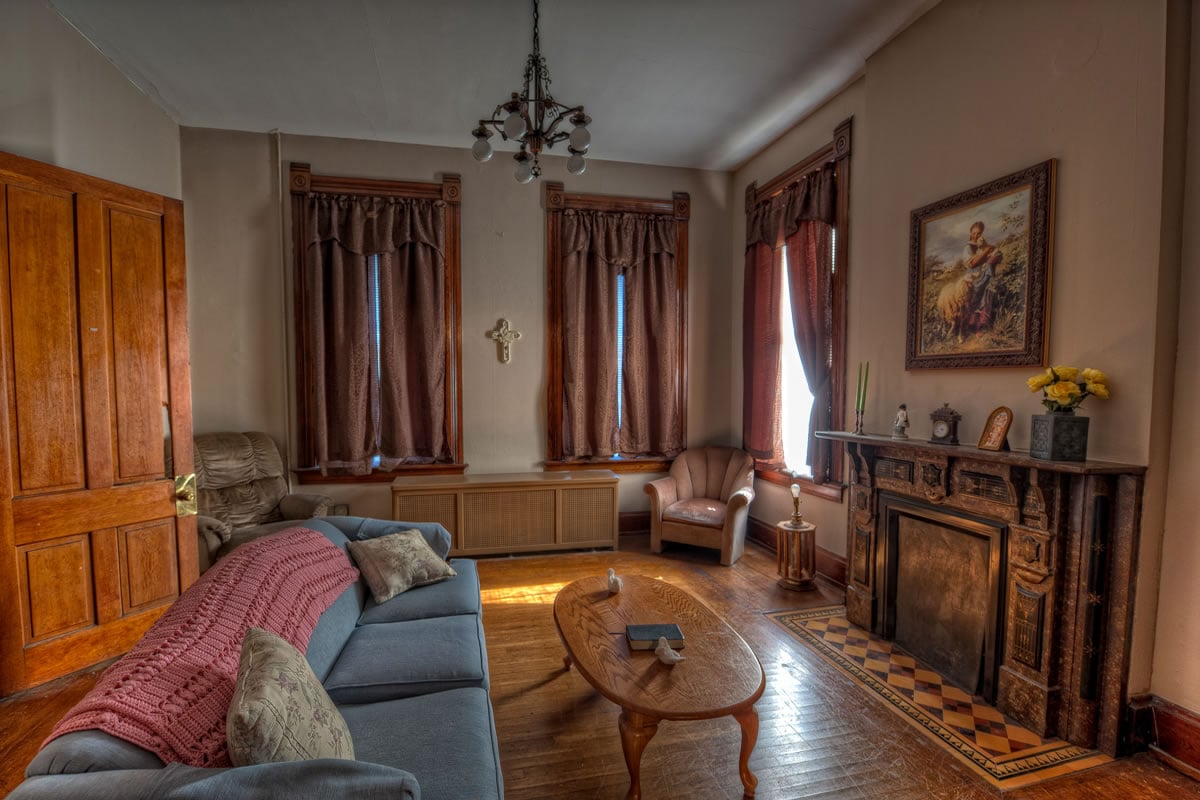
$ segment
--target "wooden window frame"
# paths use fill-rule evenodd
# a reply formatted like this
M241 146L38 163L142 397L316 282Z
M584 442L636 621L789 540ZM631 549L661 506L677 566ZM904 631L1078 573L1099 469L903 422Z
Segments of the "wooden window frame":
M745 210L747 217L758 204L783 192L787 187L806 175L833 163L835 167L836 193L836 221L837 243L834 255L834 274L832 286L832 323L833 333L831 367L831 425L837 431L845 427L847 308L846 294L850 223L849 216L850 164L852 137L852 118L848 118L835 128L833 139L808 156L759 187L756 182L750 182L745 191ZM841 502L844 496L843 469L843 447L834 447L831 454L829 473L820 480L805 476L793 477L790 472L778 469L756 460L756 477L771 483L788 486L797 482L804 493Z
M440 200L446 203L445 228L445 339L446 399L444 420L454 461L449 463L402 465L388 471L374 470L366 475L322 474L309 467L295 470L300 483L358 483L389 482L400 475L461 474L468 468L463 459L462 415L461 316L461 177L455 174L444 174L439 182L398 181L334 176L314 175L309 163L293 162L289 166L289 184L292 201L293 290L295 327L294 344L296 366L297 460L306 465L314 462L310 404L314 386L307 354L308 328L303 312L305 305L303 262L308 234L304 204L306 195L313 193Z
M563 183L546 181L543 185L543 198L546 215L546 271L548 287L547 331L548 382L547 411L548 426L546 470L578 470L604 468L617 472L665 472L674 459L657 457L572 459L568 461L560 459L563 450L562 291L562 259L561 236L563 211L575 210L647 214L668 216L675 221L676 250L675 261L680 320L678 389L680 400L680 421L682 441L687 442L687 338L688 322L687 289L690 194L676 191L669 200L565 192Z

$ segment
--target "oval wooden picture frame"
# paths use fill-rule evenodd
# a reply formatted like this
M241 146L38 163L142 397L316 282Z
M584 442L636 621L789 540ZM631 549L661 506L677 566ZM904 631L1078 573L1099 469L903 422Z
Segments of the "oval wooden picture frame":
M1007 439L1007 435L1013 420L1013 413L1011 409L1005 406L999 406L990 413L984 426L977 447L982 450L999 451L1005 451L1010 450Z

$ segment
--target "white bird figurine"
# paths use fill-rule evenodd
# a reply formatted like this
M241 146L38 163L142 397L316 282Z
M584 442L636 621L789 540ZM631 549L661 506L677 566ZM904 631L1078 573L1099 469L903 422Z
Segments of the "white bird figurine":
M671 666L685 659L685 657L670 647L666 637L660 637L654 652L661 663Z
M609 568L607 571L608 581L608 589L611 595L612 594L620 592L623 586L622 579L616 575L613 568Z

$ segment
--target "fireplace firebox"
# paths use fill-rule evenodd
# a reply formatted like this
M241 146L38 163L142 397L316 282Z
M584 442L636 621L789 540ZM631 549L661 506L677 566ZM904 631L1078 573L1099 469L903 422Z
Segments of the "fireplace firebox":
M844 442L850 462L847 538L847 616L853 623L893 641L965 689L988 699L1001 711L1037 733L1117 756L1126 751L1124 726L1139 528L1145 467L1096 461L1058 462L1034 459L1024 452L1001 452L837 432L818 432L818 436Z

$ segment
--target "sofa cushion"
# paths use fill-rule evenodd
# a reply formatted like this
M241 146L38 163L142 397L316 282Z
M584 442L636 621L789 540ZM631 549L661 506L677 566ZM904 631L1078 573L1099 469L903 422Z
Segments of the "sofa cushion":
M422 796L430 800L468 798L475 800L498 800L503 797L503 782L492 711L486 690L479 688L461 688L433 694L366 705L340 706L341 711L355 740L358 760L404 769L412 772L420 783ZM431 723L437 720L437 735L431 735Z
M164 762L156 755L145 749L100 730L90 729L66 734L51 741L41 749L27 767L25 773L28 778L37 775L71 774L107 770L150 769L161 768Z
M467 686L487 687L487 661L481 622L477 615L461 615L401 622L370 624L356 628L324 683L326 690L336 703L371 703Z
M380 764L340 759L318 759L218 769L188 766L175 762L158 769L109 770L75 775L56 775L38 776L27 780L8 796L9 800L62 800L66 798L85 798L89 800L147 800L265 800L269 798L286 798L290 800L331 800L335 798L353 798L357 800L420 800L421 794L417 780L410 772Z
M419 531L410 529L362 541L351 541L348 546L351 555L371 590L375 603L382 603L410 589L444 580L455 575L453 568L435 554Z
M344 533L349 539L361 541L387 535L398 531L412 529L420 531L430 546L439 557L444 559L448 556L451 544L451 538L447 529L437 522L415 522L395 521L355 517L327 517L326 519Z
M464 614L478 614L481 610L481 594L476 563L470 559L452 559L449 563L456 573L456 577L408 591L380 604L368 596L358 624L397 622L434 617Z
M354 758L353 744L346 724L301 653L279 636L257 628L249 628L243 641L236 686L227 716L226 732L230 759L235 766L319 758Z

